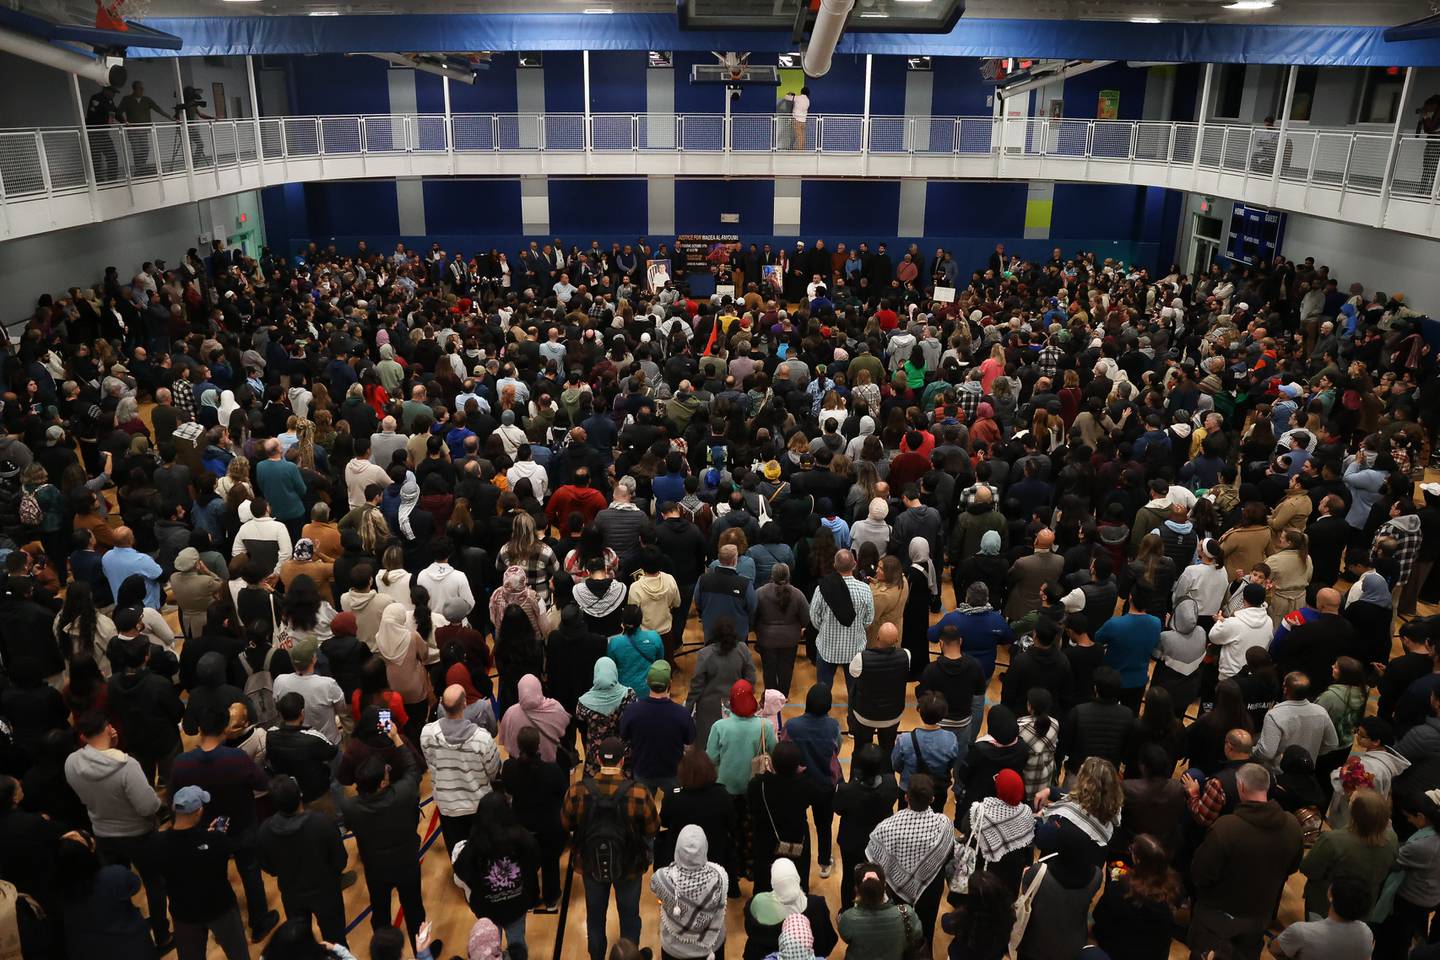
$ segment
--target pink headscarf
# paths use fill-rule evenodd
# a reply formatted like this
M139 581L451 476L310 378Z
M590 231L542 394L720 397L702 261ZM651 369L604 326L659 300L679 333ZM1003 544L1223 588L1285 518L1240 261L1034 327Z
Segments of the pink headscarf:
M761 714L771 725L778 739L780 735L781 712L787 701L785 696L780 690L771 688L765 691L762 704Z
M467 952L468 960L503 960L501 949L501 934L499 929L491 920L482 918L476 921L472 927L467 941Z
M519 606L526 614L537 637L543 639L548 634L542 623L537 594L528 585L528 580L523 567L512 565L506 569L501 586L491 595L488 606L491 622L498 631L507 607L511 605Z
M526 674L517 682L518 702L506 710L500 723L498 733L499 740L511 757L519 756L518 734L526 726L535 726L541 735L540 754L545 761L554 761L556 757L556 745L569 726L570 715L559 702L544 695L540 681L532 674Z

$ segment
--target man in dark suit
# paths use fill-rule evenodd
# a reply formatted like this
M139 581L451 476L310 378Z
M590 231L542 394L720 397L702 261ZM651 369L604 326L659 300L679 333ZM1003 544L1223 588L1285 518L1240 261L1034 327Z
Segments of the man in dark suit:
M992 272L997 281L1004 272L1006 263L1005 250L1003 243L997 243L994 251L989 257L988 267Z
M212 253L209 258L208 268L211 280L215 281L226 274L231 266L236 263L236 251L226 249L223 239L217 238L212 241Z

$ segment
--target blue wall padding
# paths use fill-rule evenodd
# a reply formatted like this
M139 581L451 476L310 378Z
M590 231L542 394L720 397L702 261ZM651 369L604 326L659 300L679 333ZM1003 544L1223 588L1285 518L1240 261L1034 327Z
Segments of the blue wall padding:
M586 247L592 234L612 236L617 235L634 237L644 233L648 226L648 185L646 180L589 179L585 180L551 179L549 183L550 230L560 236L583 234Z
M591 111L595 113L642 113L646 111L646 87L647 55L642 52L618 51L596 51L590 57Z
M518 180L480 179L438 179L423 181L424 212L427 231L432 234L451 236L518 233L522 221L520 184Z
M773 232L774 184L771 180L718 180L677 180L675 184L675 225L677 233L760 235L769 235ZM721 213L737 213L740 218L739 224L725 224L720 221Z
M303 54L378 51L424 51L731 50L782 52L794 49L788 31L684 31L673 13L596 16L475 14L411 14L404 16L244 16L146 19L145 26L182 37L185 44L179 55ZM1024 57L1124 60L1141 55L1154 61L1372 66L1440 66L1440 42L1385 42L1385 27L1175 22L1139 24L1120 21L963 19L947 34L872 33L855 26L840 39L837 52L972 57ZM175 51L131 47L130 56L175 56Z

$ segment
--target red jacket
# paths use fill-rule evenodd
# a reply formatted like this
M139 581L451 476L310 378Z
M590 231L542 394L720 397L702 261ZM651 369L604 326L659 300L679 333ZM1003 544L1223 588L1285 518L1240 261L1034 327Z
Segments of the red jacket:
M546 516L554 526L561 527L572 511L581 513L587 525L591 523L600 510L605 509L608 503L603 493L593 488L566 484L555 490L551 495L546 507Z

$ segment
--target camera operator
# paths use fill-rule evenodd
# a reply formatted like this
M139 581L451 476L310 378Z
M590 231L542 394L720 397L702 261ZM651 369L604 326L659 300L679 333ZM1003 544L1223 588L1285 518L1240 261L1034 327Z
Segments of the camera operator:
M119 110L114 99L116 88L107 83L89 98L86 109L86 126L91 129L87 131L97 182L106 183L116 179L119 165L117 152L111 131L102 129L119 123Z
M173 114L175 121L180 122L182 112L184 113L191 145L192 165L199 166L203 161L208 162L208 156L204 149L203 139L198 128L191 125L201 121L212 121L214 117L203 112L202 108L207 107L208 103L202 97L199 88L185 87L183 100L175 105Z

